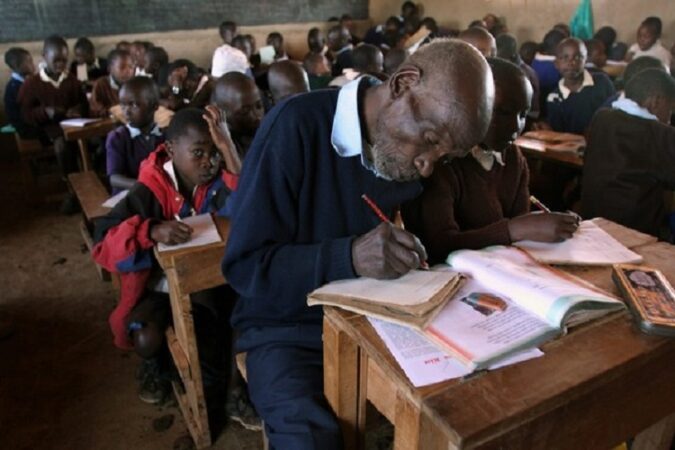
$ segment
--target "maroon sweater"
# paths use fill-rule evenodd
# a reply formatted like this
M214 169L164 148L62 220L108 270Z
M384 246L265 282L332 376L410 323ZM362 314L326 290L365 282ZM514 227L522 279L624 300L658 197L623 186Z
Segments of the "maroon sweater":
M80 106L80 115L85 116L87 111L87 101L81 83L74 76L68 76L60 85L58 89L50 83L42 81L38 73L27 77L19 92L18 101L20 105L23 120L29 124L41 128L52 138L61 134L59 122L66 118L62 115L57 115L51 119L46 112L46 107L59 107L67 110L73 107Z
M505 167L495 161L491 170L486 172L470 154L464 158L454 160L449 164L438 164L431 177L424 181L424 193L413 201L403 206L402 211L406 229L418 236L428 251L430 263L443 262L449 253L458 249L478 249L491 245L510 244L511 240L508 229L508 219L529 212L529 172L525 158L514 145L504 151Z

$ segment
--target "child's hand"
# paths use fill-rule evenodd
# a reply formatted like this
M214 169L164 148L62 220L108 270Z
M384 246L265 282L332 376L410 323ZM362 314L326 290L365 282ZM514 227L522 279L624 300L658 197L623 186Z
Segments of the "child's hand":
M560 242L572 237L579 225L579 216L573 214L561 213L531 213L508 220L508 227L512 242L523 240L528 240L544 242Z
M210 134L216 146L222 155L227 171L234 174L239 174L241 170L241 160L237 152L236 147L231 137L224 114L220 109L212 105L206 106L206 112L203 117L208 123Z
M160 222L152 226L150 230L150 237L154 242L161 243L168 245L174 245L184 243L188 241L193 231L191 227L183 222L172 220L174 221L166 221Z
M123 113L121 105L117 104L109 108L109 112L115 120L122 123L126 123L126 118Z

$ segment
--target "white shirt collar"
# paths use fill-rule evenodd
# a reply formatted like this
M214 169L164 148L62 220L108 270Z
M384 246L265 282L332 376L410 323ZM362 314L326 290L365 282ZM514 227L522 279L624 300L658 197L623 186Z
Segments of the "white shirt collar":
M347 44L335 53L336 55L336 56L341 54L349 50L351 50L353 49L353 45L351 44Z
M129 131L131 138L134 139L137 137L142 135L142 131L138 128L134 127L129 124L124 125L126 126ZM154 124L154 125L146 136L145 135L146 139L151 135L158 136L158 137L163 135L162 134L157 124Z
M589 71L584 69L583 81L581 86L577 92L579 92L585 88L585 87L594 86L593 77ZM564 78L561 78L558 83L558 86L563 99L565 99L572 93L570 89L565 86L564 82Z
M633 116L651 120L658 120L658 117L649 112L646 108L641 107L638 103L626 97L622 95L619 99L618 99L612 103L612 108L615 109L620 110L628 114Z
M61 83L68 77L68 75L66 71L62 72L59 77L58 80L54 80L50 77L47 75L45 67L41 67L39 73L40 79L44 82L50 83L51 84L57 89L59 88Z
M331 139L331 143L339 156L344 157L349 157L360 156L363 166L372 171L374 171L372 164L365 156L363 149L366 144L362 133L359 112L359 101L358 94L360 83L364 82L374 85L380 84L380 81L372 77L361 77L344 85L339 91L336 109L332 126Z
M163 168L171 180L176 192L180 192L177 177L173 163L171 159L170 159L163 164ZM198 186L195 186L192 193L193 199ZM196 215L196 211L192 207L191 212L192 215Z
M109 75L109 81L110 85L113 90L119 90L120 88L120 87L114 79L112 75Z
M471 155L479 164L484 170L489 172L493 167L495 162L496 162L503 167L505 166L505 162L503 159L502 153L492 150L486 150L478 146L476 146L471 149Z
M12 72L11 77L11 78L21 82L22 84L25 80L25 77L21 76L20 74L16 72Z

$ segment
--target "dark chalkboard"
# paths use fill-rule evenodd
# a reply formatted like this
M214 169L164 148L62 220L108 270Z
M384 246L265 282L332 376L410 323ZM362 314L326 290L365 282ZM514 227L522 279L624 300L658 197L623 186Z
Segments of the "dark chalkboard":
M252 25L299 22L324 21L333 16L339 16L345 13L351 14L356 19L366 19L368 15L368 0L168 0L0 0L0 42L10 42L30 40L41 40L54 33L67 37L106 35L188 29L199 29L215 27L225 20L232 20L241 25Z

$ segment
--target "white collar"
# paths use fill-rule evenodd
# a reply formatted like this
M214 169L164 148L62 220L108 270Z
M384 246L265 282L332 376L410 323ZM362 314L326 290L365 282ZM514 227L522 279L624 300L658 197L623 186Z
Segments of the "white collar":
M349 50L351 50L353 49L353 45L351 44L347 44L335 53L336 55L336 56L341 54Z
M134 127L129 124L125 124L128 130L132 139L142 135L142 131L138 128ZM147 139L152 135L160 137L162 134L157 124L154 125L150 130L148 134L144 136Z
M120 88L120 87L114 79L112 75L109 75L109 81L110 85L113 90L119 90Z
M171 159L170 159L163 164L163 168L171 180L176 192L180 192L177 177L173 163ZM193 199L198 186L195 186L192 193ZM194 208L191 211L192 215L196 215Z
M651 120L658 120L658 117L649 112L646 108L642 107L636 102L631 99L627 98L623 95L618 99L612 103L612 108L615 109L620 110L628 114L633 116Z
M585 87L594 86L594 82L593 78L591 74L588 70L584 69L583 80L581 87L575 92L579 92L585 88ZM558 86L563 99L565 99L572 93L571 90L564 85L564 78L561 78L558 83Z
M16 72L12 72L11 74L11 78L16 80L22 83L25 81L25 77L21 76L20 74Z
M495 162L496 162L503 167L505 166L502 153L492 150L486 150L478 146L476 146L471 149L471 155L479 164L484 170L489 172L493 167Z
M555 56L551 55L548 55L537 52L534 59L541 61L553 61L555 60Z
M44 82L50 83L51 84L57 89L59 88L61 83L68 77L68 75L66 71L62 72L59 77L56 81L47 75L45 67L42 67L39 72L40 79Z

